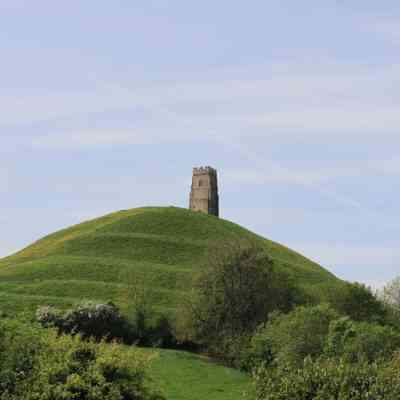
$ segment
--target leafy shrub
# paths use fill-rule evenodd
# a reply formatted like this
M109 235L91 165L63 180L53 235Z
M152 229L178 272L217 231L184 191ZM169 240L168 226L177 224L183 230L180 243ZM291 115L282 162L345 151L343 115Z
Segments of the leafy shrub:
M286 310L290 309L294 301L292 287L286 276L276 270L271 259L267 256L264 250L251 243L243 242L231 242L227 243L219 243L214 247L210 247L207 264L194 282L194 289L191 297L180 314L181 318L181 325L179 329L181 337L192 340L205 346L208 350L220 355L224 356L230 344L251 333L261 322L266 320L269 313L278 308Z
M134 310L132 318L130 320L130 324L132 331L132 333L136 343L142 346L150 346L164 348L173 348L180 347L173 332L173 328L168 318L164 315L153 315L141 308L136 309L138 310Z
M180 344L178 343L174 334L174 329L171 324L168 318L164 315L160 315L155 321L155 323L148 328L145 339L144 344L164 348L175 348L180 347Z
M387 322L387 312L384 304L369 288L362 284L358 283L347 283L340 292L335 294L330 300L331 303L337 311L341 314L349 316L352 320L362 322L380 323L383 324Z
M249 356L249 350L251 338L251 334L245 334L233 336L229 336L224 338L220 342L220 347L217 354L226 364L234 368L249 372L251 371L253 366L252 361Z
M107 344L103 343L97 344L90 342L82 342L77 335L71 339L64 336L56 339L53 346L58 355L49 372L48 358L41 356L39 360L39 382L34 385L38 393L48 392L51 400L57 395L61 398L71 398L75 397L81 399L150 399L154 400L163 398L147 387L145 381L145 370L148 360L141 355L133 348L123 348L115 343ZM64 350L69 346L68 351Z
M134 308L130 317L129 321L131 325L134 338L140 343L143 343L150 338L148 336L149 329L151 323L149 314L146 309L142 308Z
M86 338L91 337L100 340L104 338L121 338L126 337L129 330L126 321L120 313L117 307L113 303L101 304L90 302L78 304L74 309L69 310L63 317L62 328L63 331L69 333L79 333Z
M153 346L171 348L176 348L178 344L173 333L173 329L168 319L164 315L156 316L149 314L147 310L140 308L133 311L133 316L129 321L120 313L118 308L112 303L102 304L98 304L91 302L84 302L77 305L64 313L54 307L48 306L43 306L38 308L36 314L37 321L44 327L55 326L60 333L79 334L84 338L92 338L98 341L104 339L109 340L118 339L123 341L127 344L133 343L144 346Z
M150 359L142 354L135 347L125 348L115 343L84 341L77 335L73 336L59 335L52 329L45 330L16 321L0 321L0 400L57 400L72 399L93 400L97 399L112 400L159 400L163 398L150 387L146 374L146 369Z
M46 327L52 326L61 327L62 323L63 323L63 319L61 311L56 308L52 306L39 306L36 312L36 318L39 323L43 326Z
M314 360L307 358L302 368L285 367L281 368L269 368L264 365L260 366L254 373L254 380L256 388L256 400L368 400L398 400L400 391L400 357L396 356L391 362L378 361L371 364L365 361L354 363L349 363L344 360L328 359L320 359Z
M321 305L308 307L302 306L298 307L288 314L276 313L270 316L269 322L259 327L251 341L250 356L257 362L261 361L283 365L301 366L305 358L309 356L315 358L319 357L323 353L326 337L329 331L330 323L339 317L338 315L329 305L323 304Z
M98 304L91 302L84 302L77 305L63 314L55 308L47 306L39 307L36 313L37 320L41 325L46 327L52 325L58 328L61 333L78 333L85 338L93 338L99 340L106 338L110 339L121 338L129 341L131 333L131 329L123 316L119 312L118 308L114 304L110 302L106 304Z
M0 322L0 399L16 399L27 390L27 379L33 374L36 367L36 361L43 347L42 339L38 333L38 329L32 326L24 325L16 321L11 321L3 319Z
M347 317L343 317L331 322L328 335L326 339L325 354L330 357L343 358L351 362L354 362L363 360L372 361L379 358L391 358L396 350L400 350L400 333L391 327L378 325L379 324L358 323L351 320Z

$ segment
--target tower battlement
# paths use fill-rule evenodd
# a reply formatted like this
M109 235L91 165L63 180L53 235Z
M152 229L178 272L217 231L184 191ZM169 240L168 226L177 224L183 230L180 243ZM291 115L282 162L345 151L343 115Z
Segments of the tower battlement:
M219 215L219 203L218 186L217 171L213 168L209 166L202 167L194 168L193 169L192 183L190 197L190 209L194 211L199 211L214 215L218 217Z
M193 175L197 175L208 174L217 175L217 171L213 168L209 166L205 166L203 167L193 168Z

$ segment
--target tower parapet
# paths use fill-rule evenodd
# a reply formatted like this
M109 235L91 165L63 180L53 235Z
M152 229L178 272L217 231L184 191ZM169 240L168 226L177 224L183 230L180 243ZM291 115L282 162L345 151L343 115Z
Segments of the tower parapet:
M194 211L199 211L214 215L218 217L219 215L219 203L218 186L217 171L213 168L209 166L194 168L193 170L192 183L190 197L190 209Z
M193 168L193 175L200 175L204 174L217 175L217 171L213 168L209 166L207 166L203 167Z

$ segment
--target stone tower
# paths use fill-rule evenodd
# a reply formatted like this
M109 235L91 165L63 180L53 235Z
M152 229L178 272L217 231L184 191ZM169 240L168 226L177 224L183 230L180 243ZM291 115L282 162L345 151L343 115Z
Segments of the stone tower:
M199 211L214 215L218 217L219 215L219 199L218 192L217 171L210 167L201 167L199 168L194 168L193 171L192 183L190 197L190 209L194 211Z

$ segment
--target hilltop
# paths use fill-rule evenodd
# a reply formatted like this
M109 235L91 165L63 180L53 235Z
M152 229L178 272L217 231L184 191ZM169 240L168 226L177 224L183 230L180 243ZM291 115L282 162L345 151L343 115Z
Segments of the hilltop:
M124 301L122 295L128 275L133 275L146 286L146 295L159 312L174 313L182 296L189 288L194 273L203 265L206 250L210 242L231 239L246 239L256 241L265 248L278 267L287 271L296 283L314 296L321 297L327 288L334 288L341 285L341 281L321 266L284 246L259 236L234 223L205 214L173 207L157 208L148 207L116 212L51 234L12 256L0 260L0 305L14 311L33 310L40 304L51 304L66 307L81 299L91 299L101 301L111 300L119 304Z

